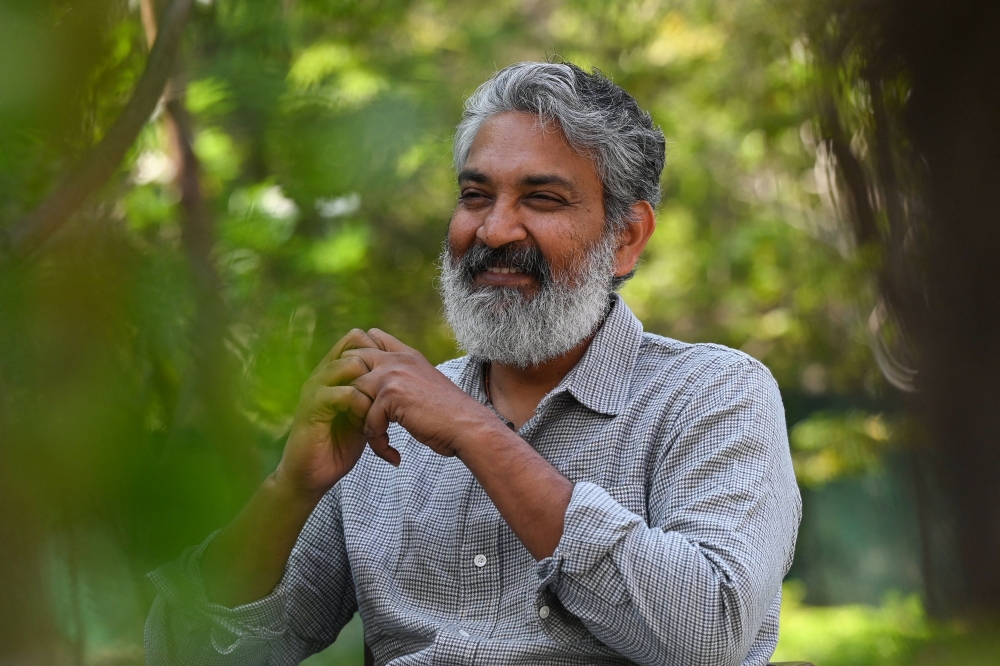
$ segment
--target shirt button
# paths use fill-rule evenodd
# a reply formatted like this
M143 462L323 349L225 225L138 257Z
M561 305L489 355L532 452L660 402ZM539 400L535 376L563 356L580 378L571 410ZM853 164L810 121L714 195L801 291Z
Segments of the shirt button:
M545 619L550 615L550 610L548 606L544 605L538 609L538 615L540 619Z
M459 633L462 636L466 638L470 638L470 634L464 630L459 630L458 634Z
M473 560L475 566L481 568L485 566L487 562L486 556L482 554L477 554Z

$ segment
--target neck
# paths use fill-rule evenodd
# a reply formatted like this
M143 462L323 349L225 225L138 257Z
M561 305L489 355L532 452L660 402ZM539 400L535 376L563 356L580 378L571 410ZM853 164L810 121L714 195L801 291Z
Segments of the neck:
M520 368L493 362L488 368L491 399L496 410L519 428L532 416L542 398L557 385L582 358L595 336L591 335L565 354L535 366Z

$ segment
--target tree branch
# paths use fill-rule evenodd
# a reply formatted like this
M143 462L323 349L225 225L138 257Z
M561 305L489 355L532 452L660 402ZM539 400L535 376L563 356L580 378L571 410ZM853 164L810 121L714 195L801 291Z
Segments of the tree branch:
M12 226L9 232L9 245L15 255L25 256L33 252L79 209L90 194L102 186L116 170L153 112L171 74L183 31L189 17L193 0L173 0L163 14L158 37L150 53L145 70L123 111L104 137L37 208Z
M829 144L846 187L854 214L851 218L855 228L856 239L860 247L880 240L875 214L868 196L867 180L861 164L851 151L849 142L839 119L835 102L828 94L821 104L821 122L826 139Z

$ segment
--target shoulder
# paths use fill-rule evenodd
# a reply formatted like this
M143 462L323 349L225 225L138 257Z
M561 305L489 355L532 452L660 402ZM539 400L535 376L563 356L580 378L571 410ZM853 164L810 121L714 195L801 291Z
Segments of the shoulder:
M643 333L637 361L638 365L646 366L648 371L679 372L710 376L722 372L730 371L758 373L771 377L771 373L764 364L744 352L717 343L688 343L651 333Z
M749 388L762 390L770 394L777 394L777 385L770 371L763 363L743 352L716 343L688 343L650 333L644 333L636 362L636 376L640 383L672 394L679 403L685 403L696 395L727 393Z

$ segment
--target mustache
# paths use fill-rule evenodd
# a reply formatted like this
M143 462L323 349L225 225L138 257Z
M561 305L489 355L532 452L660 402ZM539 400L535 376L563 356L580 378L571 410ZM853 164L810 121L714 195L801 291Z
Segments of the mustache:
M508 244L495 248L482 244L475 244L457 259L457 269L464 280L471 283L477 274L485 271L492 267L501 267L515 269L536 279L541 288L552 282L551 268L539 249L533 246ZM454 260L454 255L449 247L449 252Z

